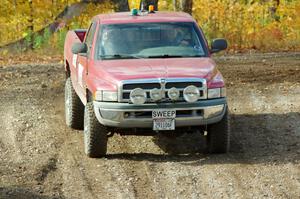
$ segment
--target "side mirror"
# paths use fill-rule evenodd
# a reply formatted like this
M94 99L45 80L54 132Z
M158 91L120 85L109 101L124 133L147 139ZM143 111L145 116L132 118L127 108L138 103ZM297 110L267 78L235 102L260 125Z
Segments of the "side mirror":
M211 53L216 53L226 49L228 45L226 40L224 39L214 39L211 45Z
M72 53L75 54L83 53L87 53L87 45L84 43L74 43L72 47Z

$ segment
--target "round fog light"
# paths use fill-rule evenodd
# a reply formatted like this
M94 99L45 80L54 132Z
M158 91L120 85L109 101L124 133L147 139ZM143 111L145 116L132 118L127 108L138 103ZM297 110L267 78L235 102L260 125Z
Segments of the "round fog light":
M147 96L146 92L142 89L141 88L137 88L133 90L130 93L130 99L133 104L144 104L146 102Z
M174 100L178 100L178 99L180 95L180 94L179 90L174 87L172 87L168 92L168 96L171 100L176 101Z
M150 96L153 101L157 101L162 99L162 91L159 89L155 88L150 91Z
M183 92L184 99L188 102L193 103L191 102L195 102L199 99L200 95L199 89L195 86L191 85L187 87L186 87Z

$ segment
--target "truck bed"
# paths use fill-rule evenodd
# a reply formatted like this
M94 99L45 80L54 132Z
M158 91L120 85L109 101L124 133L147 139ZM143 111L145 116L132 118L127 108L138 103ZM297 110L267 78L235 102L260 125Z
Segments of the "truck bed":
M72 30L67 33L64 46L64 52L65 64L65 68L68 62L69 65L74 64L75 61L76 63L76 60L73 60L72 45L77 42L83 42L85 37L86 31L88 30L84 29L75 29L77 30Z

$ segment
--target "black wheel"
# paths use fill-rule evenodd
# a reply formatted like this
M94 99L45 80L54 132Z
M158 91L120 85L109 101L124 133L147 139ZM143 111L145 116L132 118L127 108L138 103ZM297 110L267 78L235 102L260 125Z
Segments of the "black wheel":
M89 101L86 105L84 115L84 139L85 151L86 155L92 158L102 157L106 155L107 150L108 132L105 126L101 125L98 121L96 117L94 112L93 103Z
M69 77L66 81L65 86L65 118L67 126L68 126L75 129L82 130L83 130L83 122L84 110L84 106L80 99L76 93L72 85L71 79Z
M226 112L224 116L221 121L215 124L209 125L207 129L208 134L207 135L207 148L209 153L224 153L228 152L230 143L230 133L228 117L228 112L226 109Z

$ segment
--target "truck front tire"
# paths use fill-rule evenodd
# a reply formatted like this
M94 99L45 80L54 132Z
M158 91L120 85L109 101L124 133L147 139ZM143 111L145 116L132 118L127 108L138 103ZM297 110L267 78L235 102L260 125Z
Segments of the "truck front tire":
M230 143L230 133L228 117L228 112L226 109L226 112L224 116L220 122L210 125L207 128L207 148L209 153L224 153L228 152Z
M69 77L66 81L65 86L65 118L67 126L68 126L74 129L83 130L83 122L84 110L84 106L80 99L76 93L72 85L71 79Z
M87 156L93 158L97 158L105 156L107 151L107 147L108 135L107 137L108 132L105 126L101 125L98 121L96 117L94 111L93 104L92 102L88 102L85 107L84 118L84 138L85 152Z

